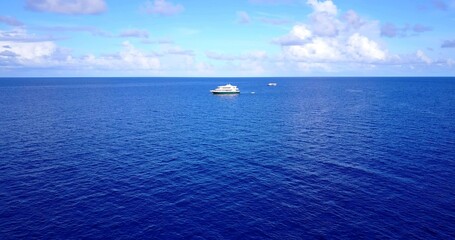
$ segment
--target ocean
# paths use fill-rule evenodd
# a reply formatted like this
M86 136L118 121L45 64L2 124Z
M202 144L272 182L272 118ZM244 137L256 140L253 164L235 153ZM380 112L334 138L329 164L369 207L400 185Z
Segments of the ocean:
M0 239L421 239L455 239L455 78L372 78L368 77L322 78L300 78L0 78ZM209 90L228 83L238 86L242 94L225 96L212 95ZM267 82L277 82L277 87L268 87Z

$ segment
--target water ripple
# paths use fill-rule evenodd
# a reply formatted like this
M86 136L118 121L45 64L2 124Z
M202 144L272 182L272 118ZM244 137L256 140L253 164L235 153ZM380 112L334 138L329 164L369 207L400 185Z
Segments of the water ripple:
M277 78L278 87L269 88L265 85L271 79L228 79L242 89L242 94L228 97L213 96L207 90L224 83L225 79L126 79L0 79L0 185L0 239L67 239L98 238L135 239L140 238L165 239L455 239L455 157L455 107L455 85L452 78L409 79L405 78Z

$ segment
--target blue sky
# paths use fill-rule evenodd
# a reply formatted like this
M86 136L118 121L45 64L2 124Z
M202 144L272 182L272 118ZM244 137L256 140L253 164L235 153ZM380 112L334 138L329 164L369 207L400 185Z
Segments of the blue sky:
M18 0L0 2L0 77L31 76L203 76L211 77L264 76L455 76L455 0L402 0L398 1L380 0L245 0L219 1L155 0Z

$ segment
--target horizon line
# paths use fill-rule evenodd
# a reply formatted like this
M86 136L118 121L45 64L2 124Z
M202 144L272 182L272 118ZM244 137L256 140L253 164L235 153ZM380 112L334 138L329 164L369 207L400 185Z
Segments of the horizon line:
M12 77L4 76L0 76L0 79L11 78L455 78L455 76L413 76L408 76L247 76L243 77L221 76L212 76L214 77L206 76L46 76L42 77L38 76L10 76Z

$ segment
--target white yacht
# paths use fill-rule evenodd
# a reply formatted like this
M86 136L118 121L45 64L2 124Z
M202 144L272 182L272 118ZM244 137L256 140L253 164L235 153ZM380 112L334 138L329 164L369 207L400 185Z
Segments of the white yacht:
M267 86L277 86L277 83L273 82L271 82L267 84L269 85Z
M215 89L210 91L211 92L214 94L239 94L240 92L240 91L237 87L230 84L226 84L228 85L219 86Z

